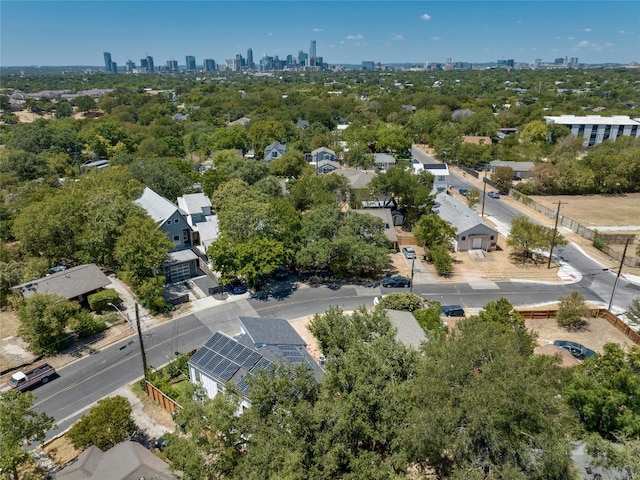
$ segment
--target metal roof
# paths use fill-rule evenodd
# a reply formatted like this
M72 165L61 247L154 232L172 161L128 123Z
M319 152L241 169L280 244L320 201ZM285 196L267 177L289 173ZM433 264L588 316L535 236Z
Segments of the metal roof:
M429 341L424 331L417 321L414 315L410 312L388 309L387 313L391 323L397 328L396 339L405 345L418 349L423 341Z
M496 229L492 227L483 220L470 208L451 196L446 192L441 192L436 197L436 203L438 203L437 211L439 216L453 225L456 229L456 234L459 235L478 225L482 225L491 230L497 233Z
M142 207L152 219L158 223L162 223L168 219L177 211L179 207L164 197L158 194L148 187L146 187L140 197L133 202Z
M212 206L210 199L202 193L195 193L191 194L187 194L177 198L178 207L189 215L202 213L206 210L210 211Z

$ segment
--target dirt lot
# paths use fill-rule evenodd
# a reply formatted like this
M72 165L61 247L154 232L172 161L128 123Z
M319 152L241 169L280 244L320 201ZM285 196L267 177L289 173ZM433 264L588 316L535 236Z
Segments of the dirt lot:
M557 209L557 202L562 201L561 214L577 221L586 226L596 228L600 226L640 226L640 192L622 195L605 195L559 196L531 196L535 201L551 209Z

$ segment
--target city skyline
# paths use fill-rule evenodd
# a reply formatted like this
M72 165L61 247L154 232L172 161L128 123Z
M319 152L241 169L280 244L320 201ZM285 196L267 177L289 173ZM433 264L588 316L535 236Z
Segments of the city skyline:
M187 55L195 57L197 68L202 69L204 59L213 59L219 66L252 48L256 65L263 56L297 57L299 51L310 53L312 47L327 64L359 64L364 61L387 63L465 62L486 63L507 59L531 64L536 58L548 63L559 57L579 57L581 63L627 63L640 60L640 38L637 30L640 17L640 2L622 1L603 2L499 1L449 1L431 2L407 1L356 1L340 2L329 0L315 2L257 1L28 1L2 0L0 22L0 66L46 65L51 66L83 65L104 66L103 52L109 52L120 70L129 60L139 64L142 58L153 57L157 66L176 59L181 65Z

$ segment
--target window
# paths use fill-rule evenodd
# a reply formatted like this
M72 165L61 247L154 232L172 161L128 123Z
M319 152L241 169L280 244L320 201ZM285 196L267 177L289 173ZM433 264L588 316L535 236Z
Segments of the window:
M271 154L272 159L273 158L276 158L278 156L278 152L277 151L273 151Z
M194 368L195 378L196 383L201 383L201 375L199 370L195 369Z
M180 238L178 235L174 235L173 238L174 241L177 242L181 239Z
M463 241L467 240L466 239L466 237L464 236L460 239Z
M494 236L492 234L490 237L490 240L494 240Z

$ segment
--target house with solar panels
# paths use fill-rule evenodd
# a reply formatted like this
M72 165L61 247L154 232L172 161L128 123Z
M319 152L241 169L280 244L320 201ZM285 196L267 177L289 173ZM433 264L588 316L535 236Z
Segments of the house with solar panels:
M245 317L238 317L241 328L241 334L234 338L218 331L189 359L189 375L192 382L203 387L208 397L213 398L230 382L234 383L243 396L240 409L251 406L248 399L249 387L246 382L249 377L262 369L268 369L276 363L301 364L306 365L307 369L313 372L316 379L321 380L323 371L306 349L307 344L286 320L273 318Z

